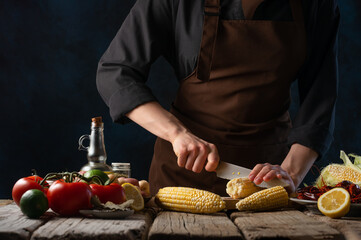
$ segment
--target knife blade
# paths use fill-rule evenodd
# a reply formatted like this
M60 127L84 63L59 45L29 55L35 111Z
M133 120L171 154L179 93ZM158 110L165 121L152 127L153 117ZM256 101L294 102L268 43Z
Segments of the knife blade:
M248 176L252 170L247 168L221 161L218 166L216 170L217 177L230 180L235 178L244 177L248 177ZM274 178L267 182L263 182L257 185L258 186L266 188L270 188L276 186L281 186L285 187L289 185L289 184L282 179Z

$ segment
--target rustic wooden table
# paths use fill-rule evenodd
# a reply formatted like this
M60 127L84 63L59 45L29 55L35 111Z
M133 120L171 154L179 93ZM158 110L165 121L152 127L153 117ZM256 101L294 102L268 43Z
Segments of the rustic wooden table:
M243 212L224 212L208 215L171 212L153 208L149 208L123 219L102 219L75 217L69 218L59 217L53 213L48 212L39 219L30 219L24 216L16 205L10 200L0 200L0 239L130 239L148 239L152 240L171 239L287 239L336 239L357 240L361 239L361 218L344 218L335 220L311 212L307 210L302 211L290 208L280 211L251 213Z

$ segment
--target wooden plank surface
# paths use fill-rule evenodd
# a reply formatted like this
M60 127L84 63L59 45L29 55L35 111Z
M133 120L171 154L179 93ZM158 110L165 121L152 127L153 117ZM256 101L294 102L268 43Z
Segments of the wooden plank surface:
M156 215L155 211L150 209L143 212L134 214L124 219L102 219L75 217L69 218L59 217L54 213L49 211L43 215L40 219L30 219L22 214L22 213L18 206L14 203L0 207L0 239L81 239L123 239L127 240L140 239L147 239L148 232L153 219Z
M132 240L137 239L146 239L151 224L153 220L152 216L148 211L142 214L140 213L134 214L124 219L107 219L85 218L76 217L70 218L64 218L56 217L39 228L34 232L31 238L33 240L37 240L50 239L54 240L63 239L85 239L89 240L96 239L103 239L107 240L116 239Z
M23 215L19 207L14 203L8 205L0 207L0 239L10 239L8 240L17 239L30 239L31 233L40 226L44 224L48 220L53 216L51 214L47 214L41 217L41 219L30 219Z
M317 221L323 222L327 224L341 232L344 236L346 240L360 240L361 238L361 217L344 217L340 219L332 219L321 214L318 214L313 211L306 211L305 214L314 219ZM361 215L359 212L358 216L360 216Z
M236 212L231 214L231 218L241 231L246 240L269 238L276 238L296 240L311 239L344 239L340 232L323 222L318 221L296 210L289 210L285 211L265 212L254 212L250 213L244 212Z
M149 233L149 240L160 240L164 239L166 240L173 239L171 240L199 239L241 239L241 236L237 228L227 216L225 213L209 214L205 215L199 214L184 213L164 211L165 212L160 212L154 221Z
M349 217L338 219L333 219L307 211L303 213L293 210L270 212L260 212L256 213L236 212L232 213L229 219L225 213L220 213L208 215L161 211L151 227L152 222L157 214L157 209L149 209L141 214L135 214L125 219L112 220L75 217L71 218L65 218L57 217L54 213L48 212L39 219L30 219L23 215L14 202L8 205L9 201L0 201L6 205L0 206L0 239L118 239L147 239L149 230L149 239L242 239L242 235L246 239L268 239L272 238L295 239L336 239L357 240L361 239L361 218Z
M4 206L9 204L13 202L13 200L7 199L0 199L0 206Z

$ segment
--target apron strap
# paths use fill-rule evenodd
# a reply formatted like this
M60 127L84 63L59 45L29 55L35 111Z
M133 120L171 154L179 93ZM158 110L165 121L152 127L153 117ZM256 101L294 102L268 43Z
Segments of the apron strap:
M294 21L297 22L301 22L299 23L304 24L304 22L303 9L301 0L289 0L292 11Z
M255 12L258 7L264 0L242 0L242 7L245 19L248 20L252 20Z
M217 34L220 11L220 0L205 0L204 9L204 17L202 39L198 58L196 74L197 78L203 81L208 81L210 76L211 69L213 56L213 53L215 46Z

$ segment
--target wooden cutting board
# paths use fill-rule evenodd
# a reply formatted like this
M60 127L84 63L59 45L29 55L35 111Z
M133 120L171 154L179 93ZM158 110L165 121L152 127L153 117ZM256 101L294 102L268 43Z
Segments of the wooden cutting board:
M225 201L226 205L226 209L228 210L232 210L236 209L236 203L242 199L234 199L230 197L222 197L222 200Z
M222 197L222 200L225 201L226 205L226 209L228 210L232 210L236 209L236 203L241 199L234 199L230 197ZM146 202L145 206L148 207L159 207L159 206L156 202L154 197L153 197L148 201Z

